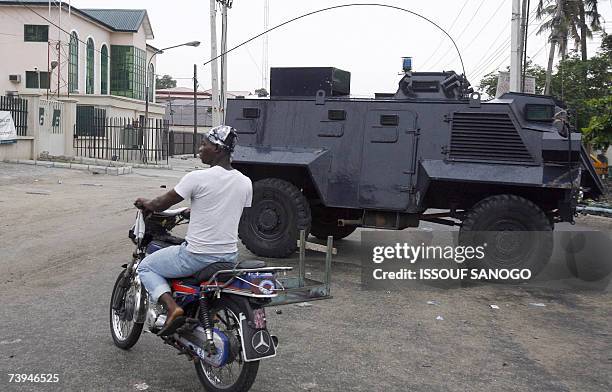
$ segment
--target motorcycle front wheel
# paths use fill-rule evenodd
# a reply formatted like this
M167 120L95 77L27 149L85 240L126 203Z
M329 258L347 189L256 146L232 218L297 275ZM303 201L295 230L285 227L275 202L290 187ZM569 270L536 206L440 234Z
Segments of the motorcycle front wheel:
M236 351L232 360L228 363L220 368L216 368L201 361L196 361L195 367L199 380L208 392L245 392L249 390L255 380L259 366L259 361L245 362L243 356L241 347L236 346ZM238 315L241 313L246 313L246 310L241 310L239 305L232 301L224 300L223 298L215 302L211 311L211 318L215 321L215 327L230 336L230 340L236 343L241 342Z
M142 307L144 300L142 287L136 285L133 279L130 279L129 285L126 290L121 288L120 284L127 271L126 269L120 273L115 283L112 294L110 304L110 328L112 337L115 345L120 348L125 350L129 349L136 344L141 334L144 323L139 323L135 322L136 316L135 311L135 301L139 300ZM116 310L112 308L117 296L121 296L120 302L121 306Z

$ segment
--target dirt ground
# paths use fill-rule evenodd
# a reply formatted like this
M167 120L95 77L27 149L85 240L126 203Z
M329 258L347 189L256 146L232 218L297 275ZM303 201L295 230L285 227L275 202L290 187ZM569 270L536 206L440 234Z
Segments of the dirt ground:
M359 232L337 243L339 253L333 264L332 299L314 302L304 307L292 305L268 309L269 327L281 340L278 356L262 363L253 391L564 391L612 391L612 299L609 290L578 290L480 284L448 290L430 288L378 291L364 291L360 285ZM108 303L112 286L122 263L129 259L133 247L126 235L136 213L131 204L136 197L153 197L174 186L192 163L188 162L174 171L141 169L130 175L115 177L84 172L0 163L0 269L2 305L0 314L0 390L101 390L135 391L144 383L150 391L190 391L201 390L191 364L148 333L130 352L121 351L112 345L108 325ZM60 383L41 385L8 383L8 373L59 373ZM611 219L584 218L578 223L602 230L612 229ZM320 273L324 257L309 253L309 269L314 276ZM296 258L268 261L272 264L296 266ZM254 258L241 246L241 257Z

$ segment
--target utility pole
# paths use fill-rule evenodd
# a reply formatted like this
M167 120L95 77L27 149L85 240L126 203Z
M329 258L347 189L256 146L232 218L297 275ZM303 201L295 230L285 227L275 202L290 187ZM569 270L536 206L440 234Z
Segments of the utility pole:
M197 72L197 64L194 64L194 73L193 77L194 87L194 97L193 95L194 103L194 117L193 122L194 120L193 141L193 157L196 158L197 156L197 139L198 119L197 115L198 107L197 108L198 102L197 91L198 87Z
M228 1L224 0L226 1L222 1L222 12L221 10L222 18L221 43L221 50L222 54L221 61L221 80L220 103L221 108L220 115L221 124L225 124L225 117L227 85L227 57L225 54L227 50L227 19Z
M218 0L222 5L222 26L221 49L222 53L221 62L221 94L220 98L221 112L221 120L224 124L225 120L225 112L227 101L227 57L225 54L227 51L227 29L228 25L227 16L228 9L231 9L233 0Z
M521 87L521 92L525 92L525 83L527 68L527 54L528 40L527 38L529 25L530 5L530 0L523 0L523 19L522 44L523 44L522 51L522 58L523 66L522 64Z
M521 36L521 0L512 0L511 38L511 56L510 75L509 92L520 92L521 80L521 52L520 48L522 47Z
M211 95L212 109L212 127L217 126L221 124L220 117L219 87L218 82L218 64L216 58L217 56L217 40L216 17L216 0L210 0L210 16L211 38L211 58L215 59L211 63L211 83L212 91Z

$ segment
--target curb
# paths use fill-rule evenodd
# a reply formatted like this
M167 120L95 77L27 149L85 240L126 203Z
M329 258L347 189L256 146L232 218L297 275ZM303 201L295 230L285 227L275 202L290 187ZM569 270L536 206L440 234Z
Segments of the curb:
M109 167L123 167L142 168L161 169L172 170L172 166L168 165L160 164L148 164L132 163L117 161L106 160L94 158L79 157L75 157L69 161L71 163L75 163L80 164L102 166ZM61 160L61 162L65 162L65 160ZM51 158L49 161L53 161Z
M118 176L132 173L132 166L122 166L118 167L97 165L93 164L66 162L40 161L36 160L13 160L9 159L3 161L9 163L10 163L40 166L50 168L60 168L85 171L100 174L105 174Z

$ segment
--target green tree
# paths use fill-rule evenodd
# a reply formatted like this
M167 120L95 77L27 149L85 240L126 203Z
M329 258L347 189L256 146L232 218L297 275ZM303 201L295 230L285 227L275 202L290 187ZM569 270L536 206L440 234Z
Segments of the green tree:
M586 61L582 61L581 56L576 52L572 52L566 59L559 62L556 73L552 76L551 94L560 99L570 108L576 112L575 122L578 130L586 127L590 122L590 118L597 113L589 109L588 101L595 99L607 97L612 89L612 36L604 35L599 52Z
M579 43L581 51L581 57L582 61L586 61L588 59L587 52L587 38L592 38L592 32L602 30L601 21L601 15L598 13L597 0L584 0L582 1L575 1L574 3L578 8L580 32L580 41Z
M530 61L528 61L525 75L535 77L536 87L536 94L542 94L544 89L546 76L546 72L544 68L538 64L534 64ZM491 97L494 97L496 92L498 79L498 71L493 71L483 77L480 82L479 90ZM506 72L509 72L509 67L506 67Z
M557 0L556 2L544 4L544 0L539 0L536 12L536 17L538 20L545 19L537 33L549 33L550 50L548 59L547 74L545 93L548 94L550 90L556 44L559 44L558 51L561 55L562 60L565 60L568 52L568 40L573 39L576 49L581 48L581 61L587 61L587 38L592 38L592 32L601 30L601 16L598 12L597 0Z
M164 75L160 78L156 76L156 89L160 89L175 88L177 85L177 81L173 79L170 75Z
M266 88L260 88L255 90L255 94L259 97L267 97L269 94Z
M586 101L586 105L587 111L593 115L590 117L588 125L582 129L584 140L592 145L596 149L600 149L605 152L612 143L612 94L605 97L593 99Z

